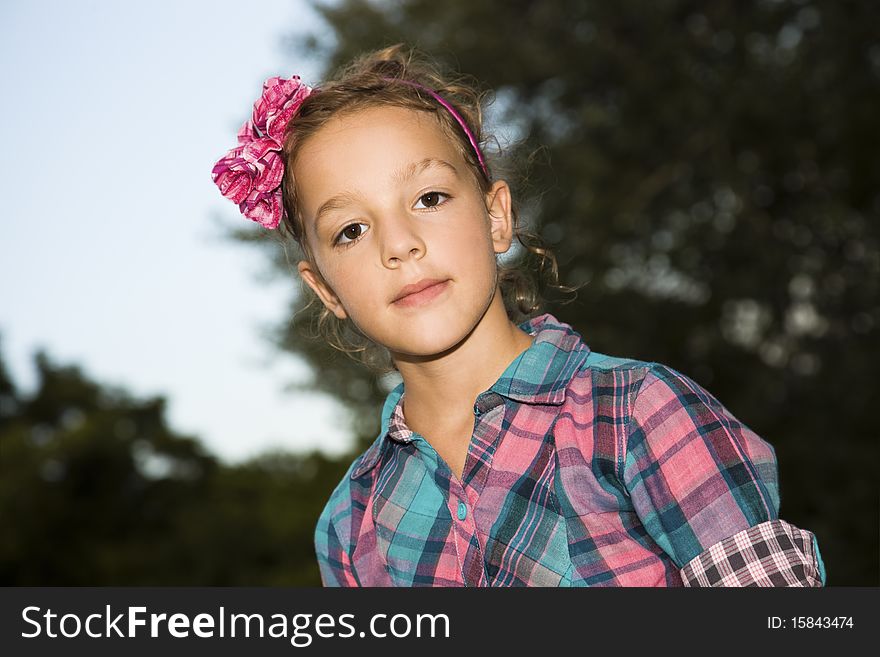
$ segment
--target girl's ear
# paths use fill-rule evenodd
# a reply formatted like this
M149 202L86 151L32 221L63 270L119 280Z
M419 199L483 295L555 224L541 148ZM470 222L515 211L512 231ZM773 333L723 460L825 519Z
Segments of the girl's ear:
M316 294L324 305L339 319L343 320L347 318L347 314L340 301L333 291L325 281L316 267L307 261L300 261L297 266L301 277Z
M511 245L513 238L513 222L511 193L508 185L503 179L494 183L486 195L486 205L489 213L491 232L495 253L498 254L507 252Z

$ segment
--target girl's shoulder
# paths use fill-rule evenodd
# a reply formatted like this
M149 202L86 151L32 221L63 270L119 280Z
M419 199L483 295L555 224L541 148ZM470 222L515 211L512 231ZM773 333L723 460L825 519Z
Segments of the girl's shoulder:
M591 375L609 373L629 377L642 377L654 369L662 376L676 371L664 364L630 357L611 355L593 350L581 334L571 326L550 314L546 313L519 324L520 328L535 337L532 347L524 354L516 375L522 377L522 369L531 370L531 378L541 377L541 385L568 385L574 380L587 378Z
M574 405L587 404L592 412L631 429L634 424L642 422L662 424L668 435L673 427L667 418L690 418L692 422L681 422L682 431L718 422L740 428L752 434L751 430L730 411L713 393L687 374L665 363L610 355L591 351L568 386L566 400Z

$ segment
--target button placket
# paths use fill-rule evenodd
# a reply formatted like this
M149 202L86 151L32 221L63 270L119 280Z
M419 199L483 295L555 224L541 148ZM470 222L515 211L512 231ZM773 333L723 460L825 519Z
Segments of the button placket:
M449 507L454 519L453 524L453 531L456 548L459 558L459 562L462 568L462 574L466 586L479 586L480 582L467 582L468 556L474 542L477 546L476 560L481 569L480 581L485 581L484 563L481 546L477 537L473 514L468 507L467 494L460 485L454 483L449 492Z

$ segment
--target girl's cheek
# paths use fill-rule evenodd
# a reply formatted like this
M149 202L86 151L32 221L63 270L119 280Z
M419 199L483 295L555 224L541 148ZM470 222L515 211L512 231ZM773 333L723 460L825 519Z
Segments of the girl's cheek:
M364 282L364 268L361 266L357 266L352 262L347 262L343 264L338 264L330 268L327 275L331 276L337 287L344 291L355 289Z

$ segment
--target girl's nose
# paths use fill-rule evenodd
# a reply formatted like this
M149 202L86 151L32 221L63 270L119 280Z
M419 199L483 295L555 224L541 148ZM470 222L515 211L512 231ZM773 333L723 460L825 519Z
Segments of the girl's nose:
M405 217L386 220L381 229L381 246L383 263L386 267L393 268L409 258L419 259L425 255L426 249L424 242L421 237L414 228L410 219Z

